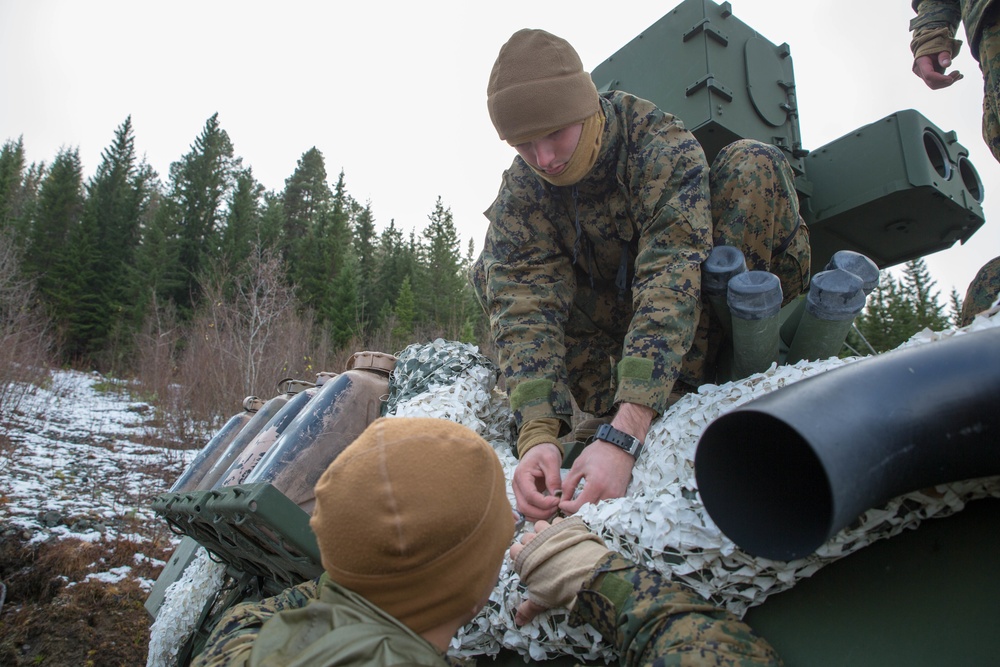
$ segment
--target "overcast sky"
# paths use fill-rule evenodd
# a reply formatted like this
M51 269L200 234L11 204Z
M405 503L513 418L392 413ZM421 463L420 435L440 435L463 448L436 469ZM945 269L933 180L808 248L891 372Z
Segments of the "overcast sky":
M404 230L422 229L438 195L452 211L464 245L471 239L479 250L487 223L481 214L496 194L500 176L514 152L496 138L485 107L486 80L500 46L519 27L542 27L571 41L589 71L673 8L676 2L620 3L622 14L609 14L607 0L533 0L438 2L196 0L158 2L95 0L0 0L0 142L22 136L29 161L51 161L62 146L78 147L87 177L93 174L117 127L131 114L138 150L166 182L170 163L185 155L207 120L216 111L237 152L267 189L280 190L303 153L314 146L323 152L332 183L343 168L349 193L363 203L369 200L380 229L392 219ZM963 295L976 270L1000 251L1000 189L1000 169L980 139L982 80L977 64L964 49L955 64L967 77L947 91L930 91L910 71L908 20L912 14L909 0L731 0L734 15L776 44L789 43L794 64L804 147L813 149L901 109L915 108L944 130L955 130L986 186L986 225L969 242L927 258L944 300L955 286Z

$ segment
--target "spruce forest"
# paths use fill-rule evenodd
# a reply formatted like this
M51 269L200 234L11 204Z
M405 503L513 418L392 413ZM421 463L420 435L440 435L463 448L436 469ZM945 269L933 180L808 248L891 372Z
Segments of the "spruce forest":
M64 148L47 164L26 164L24 138L6 141L0 152L0 238L5 348L20 347L13 359L45 361L135 379L168 415L174 408L197 421L211 423L231 413L245 395L274 396L278 380L292 376L313 381L318 371L342 371L347 357L358 350L397 352L410 343L437 337L483 343L487 323L465 279L473 244L463 256L450 209L439 198L422 228L403 228L392 221L377 228L369 204L361 204L349 195L344 172L331 179L321 152L314 147L303 153L282 192L266 191L242 161L215 114L164 177L140 160L130 117L117 128L91 178L84 180L78 149Z
M397 352L409 344L441 337L478 344L488 355L491 350L486 320L466 280L467 270L475 255L472 241L463 254L450 210L439 196L422 229L375 223L370 203L362 204L349 195L344 171L332 180L320 150L305 150L281 192L265 190L238 155L215 114L164 177L139 158L130 117L117 128L91 178L85 180L78 149L64 148L48 163L26 163L24 138L5 141L0 155L0 405L16 408L16 391L33 369L56 364L134 380L173 428L179 441L198 441L189 424L216 427L247 395L272 396L280 378L314 379L320 371L340 372L353 351ZM893 348L924 327L942 329L953 323L962 302L953 292L947 315L923 261L907 263L898 278L885 272L844 354L879 352Z

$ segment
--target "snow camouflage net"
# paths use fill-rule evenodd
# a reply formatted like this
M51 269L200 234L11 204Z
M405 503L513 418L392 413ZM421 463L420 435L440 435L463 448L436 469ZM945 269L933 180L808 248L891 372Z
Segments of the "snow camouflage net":
M198 548L196 557L180 579L169 586L165 592L164 603L150 629L150 640L146 667L169 667L176 665L179 651L187 639L197 628L204 607L220 588L223 582L225 566L212 560L205 548Z
M1000 478L965 481L907 494L866 513L807 558L784 562L752 557L735 546L713 523L700 501L695 482L693 457L700 434L715 418L773 390L848 363L864 362L857 357L845 360L835 359L777 367L743 380L718 386L708 385L681 400L650 428L643 456L636 465L627 497L585 506L578 514L616 551L689 586L715 604L740 614L830 563L875 542L915 527L926 518L947 516L961 510L968 501L989 496L1000 497ZM429 416L453 420L474 430L495 447L509 481L517 462L510 449L514 439L511 414L504 395L496 389L497 368L473 346L438 340L428 345L410 347L402 352L392 382L402 387L388 416ZM497 585L486 608L457 634L450 651L457 656L495 655L503 647L537 661L568 654L582 660L615 660L612 648L590 627L571 628L566 622L567 614L559 609L545 613L521 629L514 624L514 614L525 593L506 558ZM1000 313L979 317L966 328L942 332L922 331L901 347L925 344L984 328L1000 326ZM515 501L508 483L508 498Z

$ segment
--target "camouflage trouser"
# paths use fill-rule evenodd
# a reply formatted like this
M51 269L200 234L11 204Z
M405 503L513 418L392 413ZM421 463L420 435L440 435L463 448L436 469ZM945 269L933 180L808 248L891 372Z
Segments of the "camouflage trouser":
M724 148L713 162L710 175L711 206L713 222L713 245L740 246L746 257L748 269L770 271L780 279L784 296L783 305L789 303L808 286L810 275L810 257L809 232L799 213L799 202L795 189L793 172L780 150L769 144L751 141L738 141Z
M791 167L779 149L769 144L743 140L729 145L720 152L712 164L710 178L711 205L713 222L713 244L740 247L745 256L748 270L770 271L780 279L784 306L806 290L809 284L811 256L808 229L801 217ZM704 305L692 348L684 360L679 384L674 393L678 395L714 379L712 370L722 338L721 326L708 304Z
M975 315L989 308L1000 294L1000 257L996 257L983 266L971 282L962 305L960 324L964 326L972 322Z
M780 278L786 304L808 287L810 276L809 232L801 216L791 168L781 151L772 145L742 139L727 146L718 155L711 166L710 187L714 244L739 246L746 255L748 270L769 270ZM605 299L586 298L586 304L575 303L565 330L566 362L571 390L581 410L600 416L609 414L614 406L614 380L617 361L621 358L622 337L594 325L593 321L614 321L613 317L588 311L593 308L616 309L614 294L609 290ZM713 378L711 370L721 338L721 328L705 303L692 347L684 359L673 399Z
M979 48L980 67L984 80L983 118L982 125L983 139L996 159L1000 162L1000 9L991 11L991 16L984 16Z

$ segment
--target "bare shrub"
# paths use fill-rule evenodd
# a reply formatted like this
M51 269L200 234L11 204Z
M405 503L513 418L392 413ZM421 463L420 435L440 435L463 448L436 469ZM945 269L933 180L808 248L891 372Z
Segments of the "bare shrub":
M255 395L268 398L274 394L280 379L291 377L312 380L321 368L312 348L314 323L310 313L299 313L293 290L284 280L285 273L281 258L268 250L254 250L235 282L219 278L204 284L204 306L194 318L187 344L178 367L177 382L186 388L186 401L193 417L216 425L238 409L246 395Z
M173 443L185 447L199 446L204 437L204 429L193 421L187 406L190 390L178 382L178 358L188 330L180 322L172 303L160 304L154 294L150 309L142 328L136 335L134 346L133 370L142 398L155 406L156 416L150 425L157 433L162 445Z
M21 276L19 252L8 230L0 230L0 416L16 414L24 398L33 387L41 385L46 381L51 360L53 341L50 324L37 300L34 282ZM0 469L12 453L12 449L4 445L10 441L4 437L0 441Z

